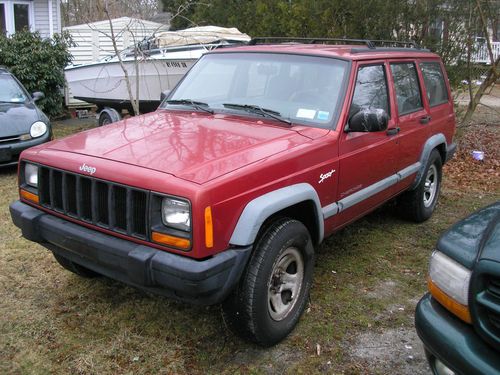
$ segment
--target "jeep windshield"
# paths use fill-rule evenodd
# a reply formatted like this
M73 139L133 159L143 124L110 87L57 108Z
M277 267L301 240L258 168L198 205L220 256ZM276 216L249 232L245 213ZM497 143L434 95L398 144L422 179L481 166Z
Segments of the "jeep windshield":
M313 56L271 53L249 53L230 52L204 55L180 83L167 101L162 102L161 108L178 109L192 108L191 102L204 103L204 108L220 112L233 113L245 116L257 116L285 120L283 122L327 128L337 118L340 104L344 96L345 79L348 71L348 62L336 59Z

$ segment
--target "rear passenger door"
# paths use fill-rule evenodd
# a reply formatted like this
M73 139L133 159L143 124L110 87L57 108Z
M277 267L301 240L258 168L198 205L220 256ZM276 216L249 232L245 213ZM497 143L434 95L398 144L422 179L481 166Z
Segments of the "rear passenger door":
M422 149L430 134L430 127L431 117L425 107L422 92L421 77L415 61L399 61L390 63L392 86L396 104L396 109L395 120L399 129L400 157L397 163L397 170L401 171L408 167L413 166L419 161ZM414 172L405 178L398 188L402 189L406 187L411 183Z
M447 138L453 135L449 133L454 127L449 125L454 122L453 104L448 86L445 79L444 68L439 61L420 61L419 66L422 74L426 95L425 94L429 114L431 118L430 122L430 126L433 134L443 133Z

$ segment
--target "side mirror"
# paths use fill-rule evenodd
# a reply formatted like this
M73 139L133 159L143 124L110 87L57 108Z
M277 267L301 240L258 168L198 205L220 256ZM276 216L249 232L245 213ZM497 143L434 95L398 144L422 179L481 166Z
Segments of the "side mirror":
M35 92L33 93L32 94L32 98L34 102L35 100L35 102L39 100L44 98L45 96L43 92Z
M362 109L351 117L347 126L346 127L346 132L374 132L383 131L387 129L389 119L387 114L385 110L381 109Z
M166 90L162 92L161 91L160 100L162 103L166 97L167 98L169 95L171 91L172 90Z

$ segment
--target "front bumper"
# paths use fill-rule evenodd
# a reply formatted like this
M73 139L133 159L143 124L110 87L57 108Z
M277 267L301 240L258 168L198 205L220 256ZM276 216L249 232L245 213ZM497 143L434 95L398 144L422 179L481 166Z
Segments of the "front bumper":
M29 240L39 243L55 253L98 273L144 290L196 304L210 305L223 301L235 286L243 272L251 252L251 246L242 248L227 250L205 260L200 261L135 243L87 228L46 213L17 200L9 207L14 224L20 228L24 237Z
M427 293L417 305L415 315L415 324L417 332L423 342L428 355L431 368L433 368L433 357L438 359L457 374L470 375L482 374L495 375L500 374L500 354L479 337L471 326L461 321L450 313Z
M5 167L17 165L21 152L28 148L42 144L51 140L52 138L52 132L50 126L48 131L40 137L25 141L18 141L11 143L0 144L0 167Z

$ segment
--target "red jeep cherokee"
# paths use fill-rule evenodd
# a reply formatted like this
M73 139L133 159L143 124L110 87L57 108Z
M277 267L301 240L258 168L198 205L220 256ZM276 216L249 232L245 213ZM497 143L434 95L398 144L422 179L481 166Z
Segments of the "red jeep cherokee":
M247 46L214 51L203 56L156 111L26 150L21 156L19 175L20 200L10 206L13 222L22 229L23 236L48 248L62 266L82 276L101 274L149 291L195 303L212 304L223 302L223 310L235 331L260 345L271 345L283 339L296 325L306 305L312 280L315 247L326 237L399 194L407 215L418 222L429 218L435 207L440 187L442 166L456 150L452 140L455 124L451 95L443 64L437 55L418 48L377 47L371 42L359 45L357 41L324 40L270 45L255 40Z

